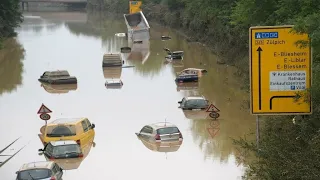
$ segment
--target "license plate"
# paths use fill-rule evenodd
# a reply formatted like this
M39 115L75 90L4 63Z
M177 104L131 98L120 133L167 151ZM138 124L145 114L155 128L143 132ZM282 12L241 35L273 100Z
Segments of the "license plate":
M201 111L201 109L191 109L194 111Z

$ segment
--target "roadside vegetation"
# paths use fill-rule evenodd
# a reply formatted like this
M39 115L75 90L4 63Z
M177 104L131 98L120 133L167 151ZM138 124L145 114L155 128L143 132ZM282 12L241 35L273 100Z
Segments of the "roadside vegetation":
M295 31L302 33L308 33L310 37L313 50L313 84L311 90L312 98L313 114L303 117L297 116L293 122L293 116L282 116L264 117L260 141L258 150L255 142L244 139L234 140L236 144L255 155L255 159L245 163L248 167L244 179L280 179L284 180L305 179L311 180L320 178L320 90L320 27L320 3L316 0L143 0L143 11L149 21L154 20L168 26L175 28L184 32L190 41L202 41L212 48L217 55L223 57L225 63L237 66L240 69L238 75L245 79L245 84L249 85L248 70L248 38L250 26L265 25L285 25L290 24L295 25ZM128 0L88 0L93 4L101 9L123 13L128 13ZM249 86L246 86L246 90L249 90Z
M17 34L14 32L14 28L18 27L21 22L23 21L22 14L19 8L19 0L1 0L0 3L0 50L3 46L3 41L7 39L8 38L13 37Z

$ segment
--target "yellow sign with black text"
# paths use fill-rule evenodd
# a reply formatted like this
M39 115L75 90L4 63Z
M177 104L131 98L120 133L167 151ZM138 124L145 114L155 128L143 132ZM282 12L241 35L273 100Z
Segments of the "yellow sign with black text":
M142 11L141 10L142 1L129 1L129 4L130 14L140 12L138 11Z
M309 39L307 34L297 34L292 31L292 26L268 26L266 27L251 27L249 30L249 44L250 68L251 106L251 114L260 115L269 115L310 114L312 113L310 93L308 93L311 86L311 66L312 60L311 48L309 44ZM302 44L308 45L303 47ZM299 41L304 43L296 43Z

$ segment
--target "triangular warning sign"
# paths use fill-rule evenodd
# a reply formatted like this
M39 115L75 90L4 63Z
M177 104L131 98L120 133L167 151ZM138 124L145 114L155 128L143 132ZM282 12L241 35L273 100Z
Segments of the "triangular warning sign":
M212 138L216 136L220 129L221 128L207 128L207 130L211 137Z
M220 112L220 110L212 104L207 108L206 112Z
M51 113L52 111L47 107L46 107L43 103L37 113L38 114L42 114Z

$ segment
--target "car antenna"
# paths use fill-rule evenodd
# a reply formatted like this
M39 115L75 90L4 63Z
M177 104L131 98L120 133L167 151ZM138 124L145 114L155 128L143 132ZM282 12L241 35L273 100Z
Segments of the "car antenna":
M166 126L166 119L165 117L165 122L164 126Z

